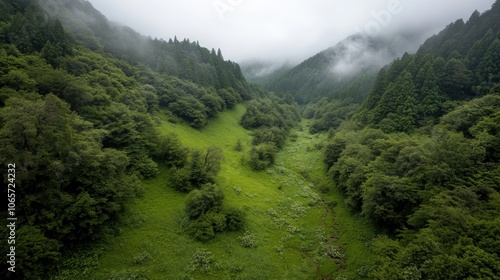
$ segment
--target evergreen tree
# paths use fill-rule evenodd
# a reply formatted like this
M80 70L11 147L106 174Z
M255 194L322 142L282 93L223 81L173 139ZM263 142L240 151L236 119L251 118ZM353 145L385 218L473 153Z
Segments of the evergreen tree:
M413 129L416 123L417 107L416 90L413 83L411 74L408 72L403 72L399 78L395 82L390 84L382 96L377 108L375 109L374 122L380 122L380 126L383 130L388 132L401 131L409 131Z
M495 39L497 40L493 41L484 54L478 67L479 72L482 77L486 82L491 83L499 83L500 81L500 39Z

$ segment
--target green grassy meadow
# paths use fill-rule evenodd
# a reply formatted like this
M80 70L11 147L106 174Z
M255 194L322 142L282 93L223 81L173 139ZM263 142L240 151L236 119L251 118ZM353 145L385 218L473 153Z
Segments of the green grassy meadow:
M362 242L369 228L345 211L337 193L320 195L316 187L324 176L320 145L325 135L310 135L307 131L308 122L304 121L278 155L275 165L265 171L255 172L245 163L251 140L251 133L237 124L246 109L243 105L238 105L234 110L223 112L203 129L197 130L183 124L167 123L167 116L159 115L161 122L160 128L162 133L175 132L185 146L201 149L214 145L224 150L224 159L221 171L215 181L225 194L224 204L243 209L247 216L246 230L238 232L218 233L215 239L205 243L197 242L182 232L179 225L184 216L184 205L187 195L168 186L168 171L166 167L160 166L160 177L143 182L144 196L133 201L123 223L121 234L102 245L102 251L95 269L84 274L96 279L341 279L343 274L355 276L356 269L368 264L353 259L367 259L366 244ZM256 244L256 248L244 248L238 239L247 234ZM243 151L236 151L235 146L239 139L243 144ZM339 202L332 210L331 199ZM202 258L194 258L201 252Z

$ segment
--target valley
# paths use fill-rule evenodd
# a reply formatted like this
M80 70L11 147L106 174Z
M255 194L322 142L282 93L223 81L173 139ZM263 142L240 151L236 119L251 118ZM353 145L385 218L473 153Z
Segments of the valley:
M143 195L132 202L123 219L119 235L96 247L99 257L94 258L95 264L81 271L70 268L61 270L60 275L70 274L78 279L84 275L83 279L312 279L334 278L339 275L355 275L356 270L370 264L369 258L365 260L358 259L359 255L369 256L370 252L365 244L369 236L374 234L373 229L363 224L343 207L341 195L330 191L323 195L318 188L323 183L324 165L321 159L321 146L326 134L312 135L307 132L309 121L305 120L292 132L293 137L278 154L275 165L265 171L255 172L241 161L250 147L250 132L239 126L238 122L245 110L244 105L238 105L234 110L221 113L215 120L201 130L194 129L182 124L172 124L163 119L159 129L163 132L175 132L183 142L194 148L204 148L214 145L223 149L224 157L221 170L216 180L217 185L223 190L225 197L224 203L242 208L247 215L247 224L244 231L218 234L216 238L205 243L199 243L184 234L179 225L184 217L186 194L179 192L168 186L168 173L166 167L160 167L160 176L142 183ZM201 250L211 256L206 263L197 263L193 256ZM239 240L246 235L251 236L256 248L244 248ZM234 147L239 139L243 141L243 149L237 152ZM333 201L337 202L333 209L329 207ZM338 221L336 216L342 216Z
M0 279L60 280L215 279L413 280L500 279L500 4L498 0L483 12L468 10L469 18L455 18L448 25L434 24L442 31L424 40L420 37L430 31L422 27L382 30L380 34L353 34L296 65L276 59L289 49L277 47L264 55L271 59L242 65L225 58L220 47L205 48L194 38L152 38L109 19L86 0L0 0L0 162L5 168L2 193L11 207L0 209L0 215L15 220L15 226L0 228L4 241L0 253L14 259L0 270ZM449 20L448 9L436 7L436 14ZM252 48L262 42L245 39L242 46ZM243 10L254 4L250 2L237 6ZM407 9L425 8L421 2ZM236 20L236 9L226 20ZM173 11L179 6L161 3ZM209 35L223 34L214 28Z

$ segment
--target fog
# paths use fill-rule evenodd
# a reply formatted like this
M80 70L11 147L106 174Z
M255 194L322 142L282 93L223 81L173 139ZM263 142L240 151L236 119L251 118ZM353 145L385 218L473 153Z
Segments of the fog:
M361 71L372 69L378 69L387 64L396 58L401 56L406 52L415 52L420 45L418 42L423 42L425 38L420 34L416 33L405 33L401 32L392 34L388 37L382 34L375 36L371 36L361 33L359 33L344 40L331 49L326 51L328 54L330 65L329 69L335 76L340 78L357 74Z
M203 47L221 49L225 59L241 62L253 60L297 63L329 47L334 46L340 41L357 32L370 36L383 36L390 39L393 34L399 34L404 30L425 36L429 36L438 32L450 23L460 18L467 20L474 10L483 12L491 7L495 0L458 0L423 1L400 0L339 0L335 1L319 0L186 0L89 0L93 5L111 20L128 26L145 35L166 39L176 36L180 39L187 38L198 41ZM339 64L337 71L349 71L348 65Z

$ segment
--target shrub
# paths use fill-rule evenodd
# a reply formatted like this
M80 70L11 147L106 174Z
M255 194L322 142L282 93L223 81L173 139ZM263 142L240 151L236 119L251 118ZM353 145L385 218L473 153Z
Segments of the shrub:
M169 167L174 167L181 168L186 165L188 153L188 149L183 146L178 137L175 133L169 133L161 138L159 141L158 146L156 153L156 157L157 159L165 162Z
M243 212L237 209L231 208L223 208L218 206L212 208L207 212L194 219L189 220L186 232L198 241L206 241L215 237L215 233L226 231L236 231L242 229L244 226L245 217Z
M232 208L223 208L222 203L224 196L221 190L215 184L204 184L200 190L194 190L190 193L186 203L186 212L188 220L187 223L186 232L198 241L206 241L215 237L215 232L222 232L227 230L232 231L243 228L244 222L244 214L239 210Z
M220 232L224 231L227 227L227 219L225 213L218 207L214 208L213 207L210 211L200 218L209 221L212 225L214 233L215 232Z
M228 208L224 209L226 220L227 226L227 230L231 231L235 231L240 230L244 227L245 221L245 216L243 212L241 210L233 208Z
M156 177L158 174L158 164L148 157L144 155L145 156L141 156L137 159L132 159L136 162L134 167L136 171L138 171L141 176L146 179Z
M170 174L170 184L171 186L179 191L185 192L189 192L195 189L195 188L191 183L190 178L190 174L189 170L185 168L180 169L172 168Z
M240 243L241 246L245 248L253 248L257 247L257 241L255 237L252 232L248 232L248 231L242 236L238 237L238 239Z
M186 205L186 211L190 219L195 219L206 212L213 207L221 205L223 200L224 196L222 192L216 185L212 184L206 184L199 190L195 190L190 193Z
M133 260L134 264L139 265L143 264L151 260L151 255L147 252L143 252L135 256Z
M176 115L189 122L192 127L197 128L201 128L207 124L207 113L206 115L207 108L198 100L192 96L180 96L176 101L169 104L168 109Z
M277 149L275 145L271 143L265 143L253 148L250 152L250 164L253 170L262 170L268 167L274 163L277 151Z
M179 191L188 192L200 187L205 184L214 182L214 178L220 170L222 161L224 157L221 149L212 146L207 149L205 154L198 150L194 150L191 154L189 162L187 165L180 169L172 169L171 185Z
M187 233L192 236L192 237L198 241L207 241L215 237L214 227L210 221L203 219L198 219L194 220L191 220L187 228Z
M253 146L254 145L258 145L264 143L273 143L277 148L281 148L285 143L286 141L287 131L283 129L281 129L277 127L273 127L269 128L265 127L257 130L256 129L255 135L252 141Z
M214 259L211 252L205 249L199 249L193 254L191 262L191 270L200 270L204 272L209 272L211 269L212 264L214 263Z

